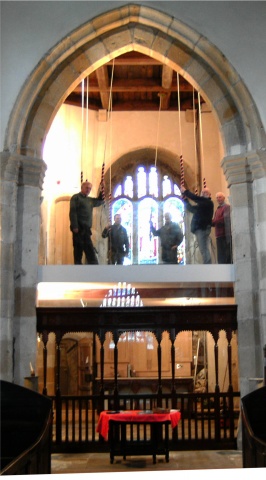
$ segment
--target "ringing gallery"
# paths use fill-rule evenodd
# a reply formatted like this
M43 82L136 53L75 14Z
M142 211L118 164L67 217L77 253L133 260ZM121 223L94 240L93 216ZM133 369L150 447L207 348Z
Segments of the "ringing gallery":
M75 3L76 20L62 7L61 16L69 21L49 37L49 25L42 46L37 42L36 55L26 48L21 80L11 81L8 65L3 77L3 87L9 94L4 100L3 142L1 155L2 205L2 284L1 379L21 386L25 385L51 399L54 415L52 421L52 452L105 451L107 446L97 431L101 411L181 411L178 427L169 430L169 449L215 449L237 448L241 443L240 399L263 383L263 347L266 343L265 322L265 216L263 206L265 202L265 103L262 91L247 87L250 75L232 62L240 46L221 45L217 36L190 20L187 2L168 2L152 2L148 5L108 2L108 7L90 1L90 12L84 13L85 2ZM186 210L181 190L182 185L197 196L205 186L210 189L216 210L216 192L223 192L231 210L230 264L218 264L215 232L213 227L208 240L212 264L203 264L199 246L190 228L192 214ZM72 195L79 192L83 180L93 183L90 197L98 197L102 181L104 204L93 209L92 238L99 265L74 265L72 237L69 222L69 206ZM122 265L109 265L109 244L101 232L119 212L129 240L129 252ZM160 237L151 233L150 222L158 229L163 226L166 211L181 228L184 237L177 249L176 264L163 264ZM4 47L11 61L18 61L9 35L4 29ZM13 6L25 2L12 2L2 10L7 20L14 26ZM36 5L20 5L38 26ZM27 42L25 29L20 25L17 32ZM208 14L213 22L216 17L213 4ZM48 16L48 6L42 5L44 18ZM49 7L56 12L59 6L52 3ZM240 23L234 11L234 23Z

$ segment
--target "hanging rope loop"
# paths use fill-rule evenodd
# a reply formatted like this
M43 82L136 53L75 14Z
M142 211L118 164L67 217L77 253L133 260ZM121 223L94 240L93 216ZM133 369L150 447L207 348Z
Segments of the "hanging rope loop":
M158 150L158 144L159 136L160 118L161 109L162 97L166 94L162 93L158 93L159 99L160 97L159 108L158 116L157 129L156 145L155 158L155 168L157 164Z

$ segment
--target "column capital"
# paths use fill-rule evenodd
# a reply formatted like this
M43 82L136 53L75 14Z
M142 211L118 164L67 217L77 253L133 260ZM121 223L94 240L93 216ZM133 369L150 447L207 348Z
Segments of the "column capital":
M265 177L266 171L266 151L252 151L241 155L236 155L224 157L221 163L222 167L228 183L229 187L234 184L247 183L252 182L257 179Z
M5 152L1 152L1 180L4 181L17 182L18 185L31 186L42 188L45 172L47 168L45 163L42 159L38 158L21 155L14 153Z

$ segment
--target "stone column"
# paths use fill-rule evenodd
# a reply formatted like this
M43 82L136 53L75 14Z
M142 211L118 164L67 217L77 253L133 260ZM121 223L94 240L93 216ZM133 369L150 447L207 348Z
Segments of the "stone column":
M235 296L238 307L238 340L240 385L241 397L250 392L249 378L261 376L263 371L263 345L265 341L265 301L263 307L261 298L265 297L265 280L266 270L264 266L266 257L265 252L266 238L265 221L266 215L264 206L264 213L260 201L264 200L265 206L265 173L256 151L245 155L231 156L223 159L222 164L230 190L232 213L232 225L233 259L236 273L235 290ZM260 165L260 169L255 168L255 159Z
M266 342L266 151L259 152L251 152L248 158L248 163L252 173L253 181L254 222L254 227L256 246L256 250L258 271L259 289L258 293L259 309L260 315L259 313L258 337L259 349L256 353L256 358L258 361L259 370L256 371L260 378L263 378L263 370L264 356L263 349Z
M46 167L43 160L4 152L1 156L1 174L2 240L1 277L2 281L1 322L1 378L10 381L23 385L25 376L30 374L30 362L35 370L36 344L36 322L35 305L38 263L39 230L40 218L40 204L41 188Z

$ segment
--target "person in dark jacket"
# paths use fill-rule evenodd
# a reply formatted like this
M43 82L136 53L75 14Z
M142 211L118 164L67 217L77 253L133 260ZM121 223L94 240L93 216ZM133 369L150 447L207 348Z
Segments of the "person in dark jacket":
M83 252L85 253L86 259L88 264L98 264L98 260L95 251L91 238L92 233L91 231L93 215L93 208L98 207L104 203L102 188L99 195L97 198L89 197L92 187L92 183L86 181L82 183L80 192L72 196L70 200L70 209L69 213L70 223L70 230L72 231L73 239L73 244L74 264L81 265Z
M230 205L225 203L225 196L223 192L216 192L216 198L218 206L215 212L214 217L212 221L212 226L215 227L215 232L217 251L217 259L219 264L232 264L232 246L231 233L230 210Z
M161 241L162 255L162 259L163 263L168 264L178 264L177 257L177 248L181 243L183 239L183 233L180 227L176 222L172 222L171 214L167 212L164 216L165 218L165 224L160 229L156 230L153 226L152 222L150 222L150 229L151 233L155 236L159 236Z
M211 232L212 219L214 210L214 205L211 199L211 191L207 188L203 189L200 196L194 194L181 185L181 192L183 193L185 209L193 214L191 222L191 231L196 237L199 248L204 264L210 264L213 262L211 261L210 246L209 245L210 241L209 237ZM188 199L192 200L196 204L191 205Z
M114 219L114 225L109 224L105 227L102 233L102 237L105 238L109 237L109 243L108 247L109 251L109 256L108 254L109 259L108 263L111 264L123 265L124 261L124 257L128 255L129 251L129 242L127 232L125 228L121 224L121 214L115 214Z

